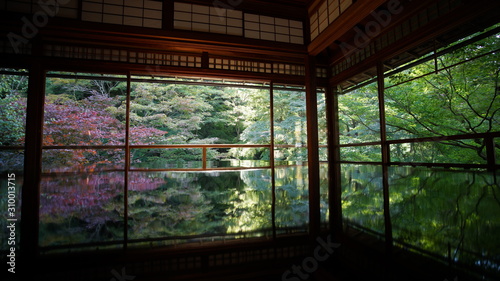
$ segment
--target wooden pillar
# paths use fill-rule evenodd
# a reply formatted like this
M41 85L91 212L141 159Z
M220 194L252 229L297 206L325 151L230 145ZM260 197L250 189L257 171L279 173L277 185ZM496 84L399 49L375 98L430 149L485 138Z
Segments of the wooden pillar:
M487 159L488 171L493 172L496 170L496 158L495 145L494 138L492 137L488 137L484 139L484 140L486 148Z
M25 144L24 177L24 181L22 189L21 221L20 228L20 262L16 263L17 267L17 271L21 275L36 272L36 262L39 252L38 242L39 238L39 216L40 194L40 186L42 166L43 119L44 115L45 81L45 72L40 63L34 62L29 70L29 78L28 91Z
M162 1L163 3L162 25L163 30L173 30L174 28L174 1Z
M274 137L275 133L274 126L274 83L271 81L269 90L270 106L269 112L270 116L270 150L269 154L270 154L271 177L272 203L271 201L272 224L272 231L273 241L276 241L276 182L275 159L275 148ZM276 251L276 247L274 250Z
M329 178L329 214L330 212L329 221L330 229L337 241L339 240L343 232L341 193L341 176L340 153L340 139L339 118L338 111L339 107L338 100L338 92L333 90L330 85L326 90L326 102L328 134L328 148Z
M125 168L124 181L124 190L123 188L124 196L124 217L123 240L124 240L123 247L124 251L128 249L128 227L129 223L128 216L128 199L129 181L131 162L130 136L130 119L131 97L131 73L129 72L127 73L126 100L126 109L125 132L125 163L124 170Z
M386 248L389 254L392 250L393 241L392 230L392 226L390 213L389 194L389 175L388 171L390 160L390 154L389 145L387 142L386 128L385 107L384 94L385 90L384 75L383 65L381 61L377 65L377 77L378 89L379 111L380 128L380 132L382 159L383 181L383 204L385 228L385 232Z
M314 56L307 56L306 61L306 99L307 121L308 172L309 186L309 228L310 234L313 239L319 235L320 231L320 179L319 156L318 120L317 107L316 63Z

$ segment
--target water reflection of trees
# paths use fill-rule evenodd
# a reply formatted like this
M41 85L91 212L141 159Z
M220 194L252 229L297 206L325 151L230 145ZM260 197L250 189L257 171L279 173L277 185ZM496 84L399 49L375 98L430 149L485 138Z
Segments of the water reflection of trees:
M478 265L498 271L500 267L500 247L495 235L500 229L500 219L497 215L500 211L500 187L497 174L481 171L475 171L404 167L389 167L389 198L393 238L399 243L458 261L474 265ZM356 165L344 165L342 172L342 210L344 218L349 225L354 226L358 225L384 234L384 221L382 193L382 170L380 166Z
M398 240L438 254L456 260L473 263L481 259L497 260L499 266L500 247L497 242L494 233L500 231L498 213L500 209L500 202L498 198L499 186L495 175L490 173L478 171L451 171L431 169L405 168L400 167L392 169L391 192L391 213L394 237Z
M107 173L85 174L71 174L55 176L47 176L42 179L40 188L41 192L40 199L40 246L108 241L123 239L123 195L124 177L123 172L109 172Z
M131 241L149 239L189 236L238 234L267 235L272 226L272 187L271 171L267 168L237 171L185 172L130 172L128 194L128 236ZM69 174L65 176L46 176L41 187L41 198L40 221L41 231L40 240L42 246L89 243L122 240L124 223L124 172L102 172L93 174ZM277 187L276 220L278 228L306 227L308 218L307 171L303 166L281 168L277 174Z

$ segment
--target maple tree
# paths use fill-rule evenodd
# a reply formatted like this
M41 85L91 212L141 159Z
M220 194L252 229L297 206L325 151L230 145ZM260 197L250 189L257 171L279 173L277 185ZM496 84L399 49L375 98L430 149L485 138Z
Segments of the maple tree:
M50 95L46 96L43 146L81 146L83 149L63 150L44 150L44 163L53 168L63 168L79 166L95 167L95 165L110 163L124 163L123 153L111 153L105 150L85 149L85 146L98 146L103 145L116 146L125 144L125 124L113 116L107 109L113 107L119 99L104 95L96 91L92 91L90 96L79 101L74 100L66 95ZM131 127L132 140L137 144L153 144L163 136L166 132L154 128L143 126Z

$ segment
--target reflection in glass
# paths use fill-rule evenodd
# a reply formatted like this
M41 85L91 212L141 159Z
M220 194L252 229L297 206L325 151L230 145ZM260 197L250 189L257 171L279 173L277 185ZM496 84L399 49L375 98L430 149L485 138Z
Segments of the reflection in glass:
M475 140L458 140L456 141L428 142L395 144L391 145L391 160L395 162L412 162L435 163L475 164L486 164L486 148L479 149L479 153L470 153L469 149L474 146Z
M40 187L40 217L39 246L48 246L67 245L85 243L105 242L122 240L124 223L123 215L124 209L123 193L124 187L124 172L100 172L102 173L68 174L59 174L55 176L43 176Z
M131 149L131 168L150 169L162 169L185 168L201 168L203 164L202 159L202 148L169 148L165 149L154 148L150 149Z
M277 232L280 233L292 231L308 231L309 213L308 173L307 166L298 165L296 166L286 166L275 168L276 203L276 224Z
M357 225L361 227L370 229L381 234L385 233L384 226L383 201L382 167L375 165L342 165L341 170L342 196L342 214L344 219L348 224Z
M42 152L42 172L47 173L76 172L81 172L86 171L91 172L98 171L123 170L125 165L125 152L121 149L44 149Z
M328 172L329 168L329 164L327 163L320 163L320 203L321 219L321 223L328 225L329 219L329 200L328 196L329 188L329 182L328 184L329 179Z
M130 173L129 204L129 237L133 239L154 238L163 238L168 239L173 236L201 236L256 233L268 231L271 227L271 191L270 170L258 170L232 171L186 172L134 172Z
M393 167L389 169L390 179L390 206L394 239L453 260L474 265L480 265L487 269L499 270L500 243L495 234L500 231L500 209L498 175L482 171L453 171L441 169L402 167Z
M296 164L300 165L303 163L307 162L308 158L308 147L275 147L274 153L275 161L276 165L296 165Z
M341 158L344 161L373 162L381 162L382 158L381 149L381 145L371 145L369 146L362 146L342 147L340 148Z
M19 174L23 172L24 168L24 149L10 149L6 150L0 150L0 173L17 173Z

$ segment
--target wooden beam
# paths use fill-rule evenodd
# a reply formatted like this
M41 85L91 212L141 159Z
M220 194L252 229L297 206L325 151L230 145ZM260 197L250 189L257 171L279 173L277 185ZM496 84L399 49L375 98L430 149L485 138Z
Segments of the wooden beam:
M407 38L378 51L377 54L367 58L360 63L338 74L330 79L330 83L333 85L340 83L345 80L376 65L378 61L384 61L414 48L433 39L438 36L447 32L460 25L462 25L486 14L500 13L500 1L477 0L476 2L469 0L459 7L444 16L437 18L430 22L425 26L415 31ZM404 15L397 21L406 19L406 15ZM476 8L481 6L481 10Z
M365 51L364 48L370 48L369 42L373 41L385 34L408 19L416 15L437 0L422 0L418 1L404 0L389 0L387 5L395 14L391 13L388 8L375 11L368 16L358 25L356 29L349 30L330 47L333 54L330 59L329 65L335 64L340 61L356 52ZM389 12L390 16L384 23L385 16L380 14L380 13L384 14L383 10ZM370 31L374 27L378 27L381 29L378 32ZM397 7L392 5L391 3L398 3ZM340 47L342 43L345 47ZM378 15L375 19L374 15Z
M386 0L371 0L369 1L357 1L354 3L332 23L317 37L314 39L308 47L308 51L310 55L317 55L320 53L337 40L343 35L348 32L377 8L386 2Z

